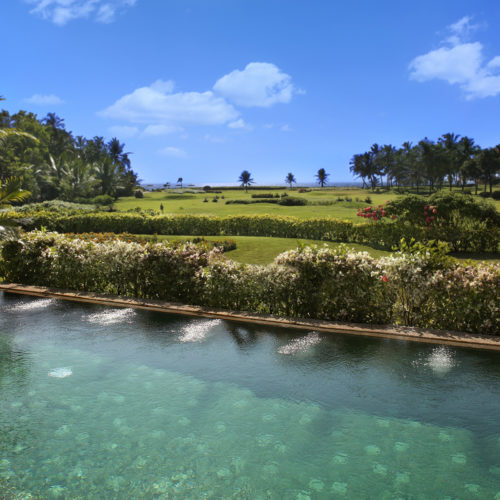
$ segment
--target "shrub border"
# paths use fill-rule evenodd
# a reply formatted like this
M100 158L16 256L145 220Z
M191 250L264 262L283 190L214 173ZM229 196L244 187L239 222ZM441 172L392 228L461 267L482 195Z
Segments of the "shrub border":
M306 330L313 330L326 333L344 334L428 343L452 345L462 347L500 351L500 338L489 335L483 335L408 327L397 327L390 325L373 325L288 318L266 315L252 314L244 312L195 306L157 300L141 300L89 292L78 292L39 286L30 286L11 283L0 283L0 291L17 294L112 306L141 309L159 312L189 316L215 318L232 321L251 323L277 327L285 327Z

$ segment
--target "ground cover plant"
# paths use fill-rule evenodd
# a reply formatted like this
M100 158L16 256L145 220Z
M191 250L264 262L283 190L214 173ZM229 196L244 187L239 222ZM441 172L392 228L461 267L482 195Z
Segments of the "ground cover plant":
M444 255L447 250L442 243L425 245L411 241L401 243L402 251L376 259L365 253L353 253L346 248L304 247L281 254L268 266L245 265L226 259L218 248L211 249L192 243L172 245L118 241L95 242L53 233L36 231L3 243L0 271L5 281L157 299L277 315L379 324L389 323L491 334L500 334L500 264L460 264Z

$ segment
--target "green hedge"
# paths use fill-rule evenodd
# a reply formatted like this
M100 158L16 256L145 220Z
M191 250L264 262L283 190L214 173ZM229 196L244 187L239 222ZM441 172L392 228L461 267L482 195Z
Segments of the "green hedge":
M222 217L195 215L150 215L138 213L104 212L81 213L66 215L57 212L39 211L32 213L24 213L19 221L25 230L45 228L63 233L106 232L142 234L177 235L252 236L294 238L365 244L390 250L403 238L424 241L435 239L449 242L453 250L475 252L494 252L498 250L499 236L499 228L484 222L466 219L453 221L449 224L437 224L431 228L419 226L407 220L386 220L357 224L353 222L331 218L302 219L290 216L244 215Z
M67 237L58 233L28 232L19 240L11 240L4 243L0 263L0 274L6 281L178 302L277 315L379 324L391 323L415 326L493 334L500 334L500 264L464 266L442 256L439 249L414 245L406 246L405 252L376 260L365 253L353 253L342 247L335 249L308 247L283 253L269 266L244 265L225 259L218 249L211 250L191 243L172 245L118 241L98 242Z

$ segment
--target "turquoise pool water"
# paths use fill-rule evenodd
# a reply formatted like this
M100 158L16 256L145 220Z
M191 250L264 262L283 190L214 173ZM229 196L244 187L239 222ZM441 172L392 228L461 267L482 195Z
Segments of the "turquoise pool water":
M431 345L250 326L243 324L76 304L2 294L0 298L0 498L163 499L479 499L500 499L500 354Z

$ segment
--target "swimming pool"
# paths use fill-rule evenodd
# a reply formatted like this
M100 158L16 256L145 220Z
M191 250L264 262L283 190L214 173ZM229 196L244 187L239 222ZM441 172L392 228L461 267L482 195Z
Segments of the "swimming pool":
M500 353L343 335L308 333L208 319L188 319L180 316L0 294L0 495L17 498L144 498L272 499L383 498L500 498Z

